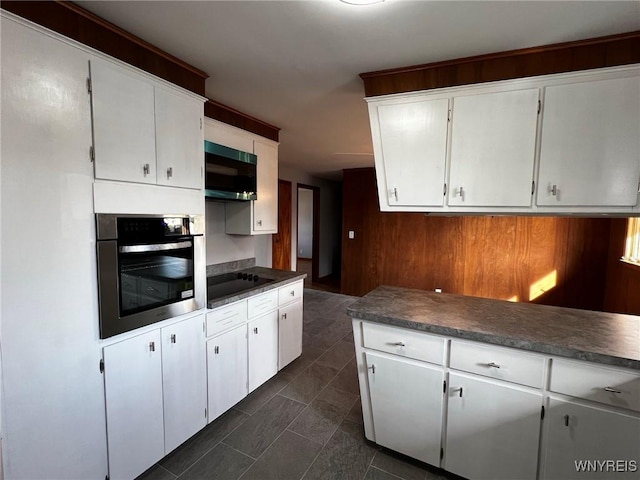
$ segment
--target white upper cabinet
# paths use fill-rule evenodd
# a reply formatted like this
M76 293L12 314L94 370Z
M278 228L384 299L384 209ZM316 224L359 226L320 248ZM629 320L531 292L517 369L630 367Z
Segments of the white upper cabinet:
M257 200L253 201L253 228L255 232L273 233L277 233L277 215L278 193L278 159L277 146L259 141L254 141L254 154L258 156L257 173Z
M450 180L448 190L448 205L463 206L495 207L502 206L527 207L531 204L539 94L537 88L531 89L454 97L453 104Z
M202 102L196 99L184 96L177 93L162 89L155 89L156 122L157 174L157 183L170 186L199 189L203 189L203 174L204 162L202 120Z
M371 126L374 143L375 160L379 178L379 194L381 209L393 210L397 206L442 206L444 201L444 192L449 99L426 101L421 100L392 104L370 104Z
M156 157L154 105L154 86L123 69L103 61L91 60L92 100L96 178L156 184Z
M640 65L624 66L468 85L368 98L378 192L381 211L431 212L453 214L623 214L640 214Z
M199 189L203 187L204 150L202 129L203 99L154 82L146 76L102 59L92 59L90 63L95 165L95 177L99 179L163 185Z
M625 78L614 78L587 82L548 86L545 91L540 157L539 184L536 204L548 206L635 206L638 199L638 183L640 175L640 76Z

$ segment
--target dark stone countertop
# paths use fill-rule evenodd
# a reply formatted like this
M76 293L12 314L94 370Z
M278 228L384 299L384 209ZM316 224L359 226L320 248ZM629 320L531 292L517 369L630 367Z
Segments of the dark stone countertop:
M640 316L582 310L525 303L521 303L387 286L380 286L349 307L346 312L354 318L458 338L515 348L563 357L640 370Z
M252 268L242 269L242 273L255 274L261 277L275 280L270 283L262 285L234 294L212 299L207 298L207 308L212 309L247 298L254 295L278 288L289 283L306 278L307 274L262 267L250 267Z

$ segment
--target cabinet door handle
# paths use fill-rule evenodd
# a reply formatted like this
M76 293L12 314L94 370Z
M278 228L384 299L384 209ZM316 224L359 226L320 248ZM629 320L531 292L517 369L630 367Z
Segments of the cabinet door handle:
M169 179L171 178L173 174L172 171L172 167L168 167L170 168L167 168L167 178Z
M285 319L287 319L287 315L285 312L283 315L282 313L282 318Z
M459 392L459 397L462 398L463 396L463 387L460 387Z
M176 342L176 336L175 334L171 334L170 339L171 343L175 344Z
M500 365L494 362L490 362L486 364L488 365L486 366L499 369L502 367Z
M262 226L262 220L258 220L257 223L258 226Z
M148 163L143 165L143 172L144 176L146 176L150 174L150 166Z
M569 418L570 418L568 414L564 415L564 424L567 428L569 425Z
M253 329L254 333L254 334L258 334L258 328L256 327Z
M366 367L372 371L372 374L375 374L375 364L371 364L373 365Z
M154 343L153 341L149 343L149 350L152 352L156 351L155 350L155 341Z
M395 188L393 189L393 193L396 203L398 200L398 195L397 188Z
M558 192L557 185L555 184L553 184L549 191L549 194L550 192L552 196L557 196Z
M214 354L219 354L219 346L215 346L214 349Z
M454 191L454 196L459 195L460 198L463 202L464 200L465 193L463 187L461 186L460 188Z
M622 392L619 390L615 389L611 387L606 387L605 386L604 391L611 393L617 394L621 394Z
M293 290L291 291L290 292L290 296L295 296L295 291Z

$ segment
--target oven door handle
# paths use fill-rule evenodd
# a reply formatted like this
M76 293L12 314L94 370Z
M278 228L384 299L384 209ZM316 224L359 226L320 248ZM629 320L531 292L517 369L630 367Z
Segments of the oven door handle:
M137 245L119 246L119 253L131 253L152 252L172 250L180 249L185 248L191 248L193 244L192 241L181 241L183 242L167 243L158 244L142 245Z

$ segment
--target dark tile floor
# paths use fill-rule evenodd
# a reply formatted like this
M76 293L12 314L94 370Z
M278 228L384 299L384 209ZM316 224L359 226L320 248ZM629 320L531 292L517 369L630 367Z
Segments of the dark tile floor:
M304 327L302 355L283 370L142 475L138 480L208 479L251 480L286 479L387 480L443 480L450 478L444 472L377 446L364 438L351 320L346 314L346 307L357 298L321 291L304 289Z

